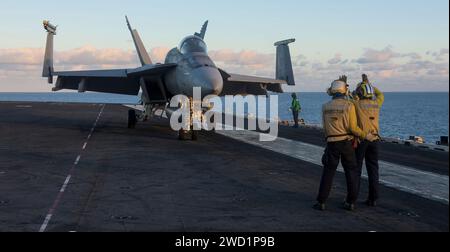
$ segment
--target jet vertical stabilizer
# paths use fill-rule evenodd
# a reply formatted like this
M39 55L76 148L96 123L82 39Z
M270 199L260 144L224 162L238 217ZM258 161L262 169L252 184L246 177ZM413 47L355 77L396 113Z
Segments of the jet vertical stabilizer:
M127 16L126 15L126 20L128 28L130 31L136 48L138 56L142 65L143 66L147 65L151 65L152 63L151 59L141 39L137 30L132 28L130 24Z
M200 37L200 38L204 39L206 34L209 21L207 20L202 27L200 33L196 33L193 35Z
M54 70L53 65L53 53L54 35L56 35L56 32L57 26L52 25L49 21L45 21L43 22L44 28L47 32L47 37L45 53L42 76L48 78L48 82L49 84L53 83L53 74Z
M280 41L274 44L277 48L276 63L276 79L286 81L288 85L293 86L295 85L295 81L293 71L291 57L290 53L289 44L295 42L295 39L290 39L288 40Z

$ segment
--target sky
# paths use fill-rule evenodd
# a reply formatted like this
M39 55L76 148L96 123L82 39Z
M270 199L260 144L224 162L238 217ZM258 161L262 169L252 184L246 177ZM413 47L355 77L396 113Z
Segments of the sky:
M65 70L127 68L137 67L139 64L130 35L127 29L124 16L128 15L132 26L138 30L152 58L156 61L163 62L167 51L178 45L182 38L199 31L205 19L210 21L206 38L211 58L222 68L229 72L267 77L275 76L275 48L272 43L282 39L296 38L297 42L291 45L291 51L297 85L294 90L301 92L324 91L330 83L340 75L348 74L351 84L356 85L362 73L367 73L374 84L384 91L449 91L449 0L344 0L340 1L330 0L231 0L223 1L213 0L119 1L111 0L47 1L2 0L0 6L0 92L44 92L52 89L41 77L45 32L42 27L42 20L47 19L58 26L58 33L55 39L55 70Z

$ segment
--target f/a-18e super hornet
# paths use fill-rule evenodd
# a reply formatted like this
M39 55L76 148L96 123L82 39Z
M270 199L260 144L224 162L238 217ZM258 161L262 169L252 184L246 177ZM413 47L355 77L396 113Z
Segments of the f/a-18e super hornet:
M169 51L163 64L159 63L153 63L137 31L132 28L127 18L125 18L133 39L140 62L143 66L132 69L73 71L55 72L53 65L53 41L56 34L57 26L53 25L48 21L44 21L44 27L47 32L47 38L44 63L42 76L48 78L48 82L52 85L54 76L58 77L55 85L52 90L57 91L66 89L84 92L88 91L129 95L141 95L142 104L145 108L143 113L137 116L135 110L129 110L128 127L133 128L139 119L145 120L152 112L156 108L168 109L167 106L172 98L178 95L184 95L192 98L194 88L200 87L202 98L209 95L223 96L228 95L267 95L268 91L282 93L282 85L295 85L289 46L295 39L286 40L275 43L277 49L276 58L276 79L271 79L230 73L216 66L208 55L207 45L204 41L208 24L207 20L199 33L185 37L178 46ZM180 134L191 134L192 138L196 138L195 132L180 131Z

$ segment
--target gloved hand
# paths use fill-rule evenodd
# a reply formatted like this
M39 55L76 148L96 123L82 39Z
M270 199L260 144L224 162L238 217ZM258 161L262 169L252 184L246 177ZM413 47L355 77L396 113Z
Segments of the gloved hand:
M344 82L347 83L348 79L349 78L345 75L343 75L339 77L339 80Z
M365 140L370 141L368 142L373 142L377 140L378 140L378 136L375 135L371 133L370 133L366 136Z

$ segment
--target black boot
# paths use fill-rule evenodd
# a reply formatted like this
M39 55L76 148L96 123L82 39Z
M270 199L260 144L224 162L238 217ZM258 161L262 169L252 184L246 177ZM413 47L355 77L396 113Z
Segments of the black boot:
M319 203L316 203L313 207L313 209L320 211L325 211L326 209L326 205L323 203L317 202Z
M355 209L355 204L350 203L346 202L343 203L343 208L348 211L354 211Z
M367 206L372 207L377 207L377 201L373 200L366 200L365 203Z

